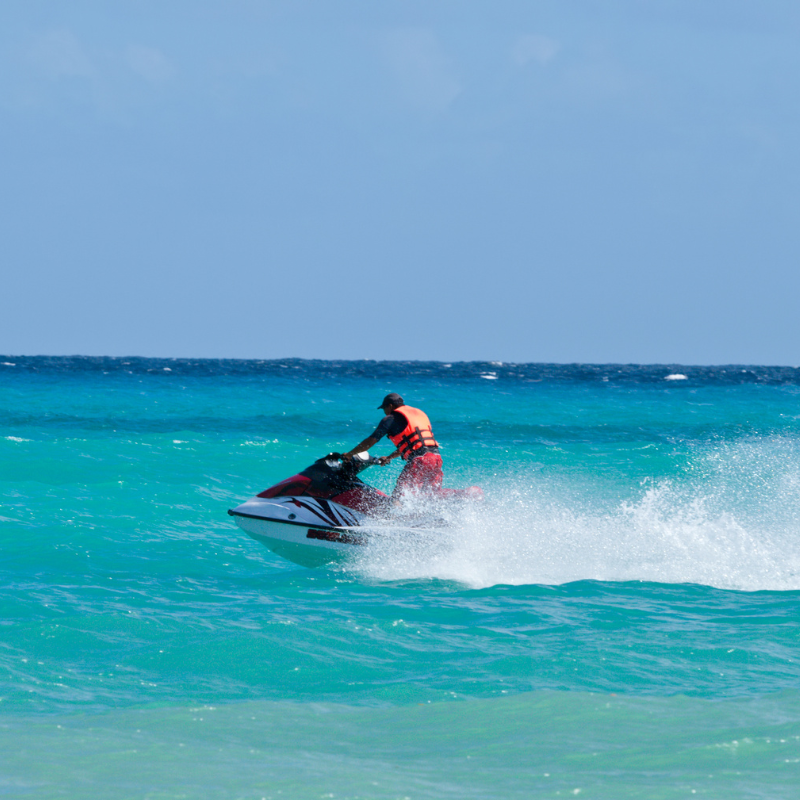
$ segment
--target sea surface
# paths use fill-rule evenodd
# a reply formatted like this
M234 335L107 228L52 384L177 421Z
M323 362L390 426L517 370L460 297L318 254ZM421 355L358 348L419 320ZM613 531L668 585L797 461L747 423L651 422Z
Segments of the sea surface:
M180 360L0 356L0 798L454 798L633 798L796 799L800 790L800 369L760 367L604 366L477 363ZM370 434L382 415L375 407L390 390L429 413L442 448L447 486L482 485L486 502L467 509L434 549L399 537L383 550L363 549L353 561L334 568L305 569L278 557L236 527L226 510L332 451L348 449ZM396 462L362 476L389 491L401 467Z

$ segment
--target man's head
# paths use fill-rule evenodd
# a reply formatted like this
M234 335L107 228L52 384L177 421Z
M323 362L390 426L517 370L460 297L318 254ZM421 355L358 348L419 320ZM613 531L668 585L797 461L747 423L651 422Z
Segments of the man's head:
M381 404L378 408L383 410L387 414L391 413L394 409L404 405L403 397L396 393L391 393L386 395Z

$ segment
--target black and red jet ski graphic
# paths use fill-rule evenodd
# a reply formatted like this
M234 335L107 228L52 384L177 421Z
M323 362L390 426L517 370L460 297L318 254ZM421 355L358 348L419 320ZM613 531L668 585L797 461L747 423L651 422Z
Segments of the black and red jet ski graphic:
M277 554L303 566L315 566L351 556L356 548L376 543L384 536L429 530L442 522L428 517L404 518L402 527L397 525L398 519L387 521L394 507L390 497L359 479L358 473L379 462L364 452L347 461L342 460L337 452L318 460L301 472L273 486L228 512L243 530ZM462 492L447 490L451 499L480 498L483 494L477 486Z

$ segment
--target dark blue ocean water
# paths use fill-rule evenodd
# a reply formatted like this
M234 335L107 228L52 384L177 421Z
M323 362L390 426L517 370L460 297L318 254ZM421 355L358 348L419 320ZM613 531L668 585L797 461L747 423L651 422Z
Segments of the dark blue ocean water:
M553 798L796 798L800 788L800 368L718 367L121 359L1 357L0 381L0 796L86 798ZM447 486L482 485L488 498L432 549L402 538L336 568L308 570L281 559L237 529L226 510L333 450L349 449L371 432L381 417L375 406L391 390L428 412L443 450ZM373 484L390 491L399 465L363 474Z

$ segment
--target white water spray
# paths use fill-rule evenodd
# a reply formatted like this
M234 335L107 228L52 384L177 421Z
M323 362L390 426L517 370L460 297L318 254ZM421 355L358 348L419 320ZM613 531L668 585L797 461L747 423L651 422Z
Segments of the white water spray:
M477 588L495 585L558 584L581 580L693 583L738 590L800 590L800 443L777 437L720 446L698 454L690 468L678 478L631 487L625 500L610 498L608 485L585 477L581 486L546 477L526 485L513 481L490 487L488 503L443 512L451 525L428 537L395 537L365 553L356 567L360 573L377 580L439 579L455 581Z

